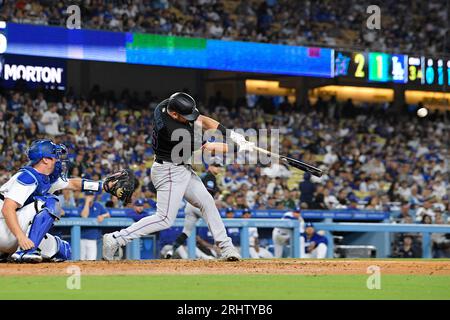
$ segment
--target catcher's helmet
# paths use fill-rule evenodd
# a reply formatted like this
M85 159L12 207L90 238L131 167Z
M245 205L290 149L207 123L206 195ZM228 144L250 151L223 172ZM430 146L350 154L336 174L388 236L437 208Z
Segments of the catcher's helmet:
M43 158L54 158L60 160L64 160L67 155L67 150L65 146L61 144L56 144L49 140L37 140L33 141L30 147L27 151L27 155L30 161L29 165L33 165L40 161Z
M196 107L195 100L191 96L186 93L182 92L178 92L173 94L169 97L168 108L169 111L174 111L178 113L185 119L191 122L195 121L198 117L200 113Z
M55 144L50 140L44 139L46 140L35 140L27 151L27 155L30 161L29 161L28 165L32 166L36 164L43 158L53 158L58 160L55 164L54 170L49 176L52 183L56 181L60 177L65 181L67 181L68 163L68 159L67 148L62 144Z

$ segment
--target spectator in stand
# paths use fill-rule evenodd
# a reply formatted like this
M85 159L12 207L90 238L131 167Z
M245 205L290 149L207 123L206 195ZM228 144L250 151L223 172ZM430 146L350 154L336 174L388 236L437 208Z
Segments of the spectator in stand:
M316 187L314 183L310 181L311 179L311 175L309 172L305 172L304 175L303 180L304 181L299 184L299 189L301 194L300 197L300 203L306 203L308 206L308 208L312 206L313 206L314 192L315 194Z
M324 187L322 186L318 186L316 191L315 193L314 200L311 206L310 205L310 209L323 210L328 210L328 207L326 203L325 202L325 196Z
M336 204L335 208L340 209L345 209L348 207L349 203L349 201L347 197L348 192L344 189L343 189L339 191L337 198L338 204Z
M421 223L424 224L433 224L433 219L430 215L424 214L426 215L422 215L422 218Z
M416 212L416 221L418 222L422 221L422 223L424 223L424 219L425 217L429 217L431 220L432 221L434 219L435 215L435 213L433 209L432 208L432 204L430 200L428 200L423 203L423 206L419 207Z
M402 203L400 210L400 212L396 219L399 223L413 223L413 220L410 214L410 207L409 203L404 203L406 202Z
M57 105L55 104L51 104L48 110L44 112L42 117L40 121L44 128L44 132L48 135L55 136L61 135L61 132L59 130L59 125L61 122L61 118L57 111Z
M422 256L414 243L412 236L406 234L403 238L402 244L394 256L394 257L401 258L419 258Z

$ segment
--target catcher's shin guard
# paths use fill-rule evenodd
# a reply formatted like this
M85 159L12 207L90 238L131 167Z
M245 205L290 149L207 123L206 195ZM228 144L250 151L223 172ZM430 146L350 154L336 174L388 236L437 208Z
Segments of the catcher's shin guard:
M71 259L71 249L70 245L67 241L63 240L57 236L52 236L54 235L47 234L43 240L39 248L43 257L44 261L55 262L62 262Z
M36 200L43 201L45 202L40 212L36 214L34 218L29 232L28 237L34 243L35 247L29 250L20 250L16 252L12 255L12 259L18 262L24 262L37 263L42 261L42 257L37 249L46 234L52 226L55 219L59 218L60 214L60 209L58 205L58 200L56 196L50 195L40 197L36 197Z

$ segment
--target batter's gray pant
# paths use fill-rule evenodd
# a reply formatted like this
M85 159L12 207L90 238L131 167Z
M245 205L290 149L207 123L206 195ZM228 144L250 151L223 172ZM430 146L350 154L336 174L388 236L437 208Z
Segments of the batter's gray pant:
M192 231L196 226L196 224L198 221L202 216L201 210L199 208L195 207L189 203L187 203L185 209L185 220L183 230L182 232L188 236L188 237L191 235Z
M154 162L151 172L151 179L157 191L157 207L156 214L151 216L146 217L126 228L114 233L114 235L122 246L137 238L166 229L172 226L179 210L183 197L191 204L195 207L199 208L202 217L207 224L215 240L220 248L224 248L232 245L231 239L227 235L226 230L216 206L213 198L207 190L200 179L189 165L178 165L168 162L161 163Z

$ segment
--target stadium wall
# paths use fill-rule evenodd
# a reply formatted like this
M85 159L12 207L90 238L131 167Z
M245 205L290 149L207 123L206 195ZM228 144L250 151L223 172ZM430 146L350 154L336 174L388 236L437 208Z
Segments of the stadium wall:
M164 96L169 92L187 90L194 93L201 93L202 87L203 71L199 70L175 68L155 67L118 63L96 62L91 62L76 60L69 60L68 65L69 70L68 75L68 86L73 88L76 91L86 95L94 85L99 84L102 91L107 90L113 90L116 94L120 94L124 88L129 88L131 93L135 91L141 94L148 90L152 91L153 95Z

